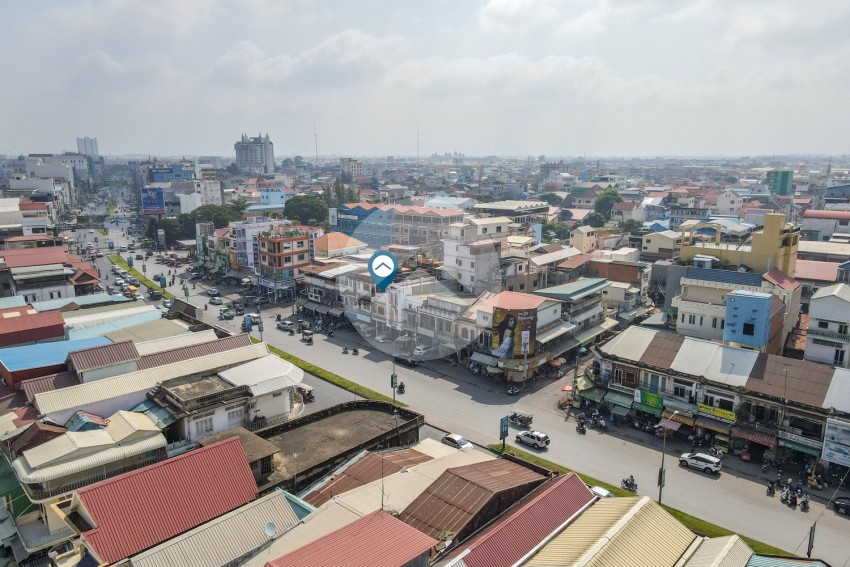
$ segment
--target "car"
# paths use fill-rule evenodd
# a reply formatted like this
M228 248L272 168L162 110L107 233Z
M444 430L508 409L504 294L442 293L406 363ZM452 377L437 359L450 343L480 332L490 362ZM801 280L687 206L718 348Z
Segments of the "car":
M149 250L147 250L145 254L145 258L150 257L154 255L153 251Z
M134 295L135 299L138 300L144 300L144 297L142 293L137 291Z
M835 512L839 514L846 515L850 515L850 498L846 497L839 497L834 500L833 504Z
M252 319L253 324L258 324L261 320L261 315L258 313L253 313L246 316L249 317Z
M127 250L127 246L123 245L122 244L119 248L119 251L122 252L126 252Z
M375 337L375 341L379 343L382 343L389 342L390 339L385 335L376 335Z
M223 300L219 297L213 297L207 302L211 305L221 305L223 304Z
M547 434L537 431L525 431L520 433L516 437L516 442L524 444L539 449L548 447L550 440Z
M135 257L136 260L144 260L144 256L141 254L136 254Z
M98 250L95 255L98 258L102 258L104 255L102 251Z
M407 357L403 356L397 356L393 358L396 363L403 364L407 366L412 367L418 366L419 361L412 358Z
M291 321L278 321L276 327L281 330L286 331L294 330L294 323Z
M162 305L166 308L171 308L173 304L173 300L171 299L167 299L163 301Z
M268 304L272 301L267 297L259 297L254 300L254 305Z
M704 471L706 474L719 473L721 469L721 464L720 459L707 454L699 453L685 453L680 456L679 461L680 466L693 468Z
M421 345L417 345L413 350L412 354L416 356L420 356L424 355L427 351L427 347Z
M195 280L201 278L201 274L198 272L190 272L189 277L190 275L190 280Z
M115 289L111 286L106 286L105 290L107 294L112 295L115 293Z
M454 448L462 450L469 450L473 448L473 445L465 438L460 435L456 434L449 433L444 435L441 439L442 443Z
M158 300L162 299L162 293L158 291L154 290L149 293L150 298L153 300Z
M215 288L209 288L206 292L208 296L212 297L216 297L220 296L220 291Z
M89 229L88 233L89 232L91 234L93 234L95 231L93 229Z
M116 277L114 282L116 286L121 286L125 285L125 281L122 279L124 278Z
M127 278L128 283L135 286L139 286L140 284L139 280L136 278L131 276Z

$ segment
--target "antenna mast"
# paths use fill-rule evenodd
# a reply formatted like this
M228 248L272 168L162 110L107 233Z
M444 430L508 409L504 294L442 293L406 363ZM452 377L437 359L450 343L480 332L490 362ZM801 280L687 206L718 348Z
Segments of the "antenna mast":
M318 184L319 179L319 175L318 152L318 145L315 121L314 122L314 134L315 150L316 172L316 180Z

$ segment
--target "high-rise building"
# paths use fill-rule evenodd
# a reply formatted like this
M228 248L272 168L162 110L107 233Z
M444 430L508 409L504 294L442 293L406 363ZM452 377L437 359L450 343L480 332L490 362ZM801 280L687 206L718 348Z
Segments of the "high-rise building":
M766 184L769 188L771 193L782 196L788 196L793 195L793 171L787 170L772 170L767 172L766 180Z
M250 138L243 133L241 140L234 145L236 156L236 164L241 169L258 173L274 173L274 155L273 144L270 140L268 133L263 138L262 134L257 137Z
M92 138L87 136L80 138L78 137L76 140L78 153L90 157L95 157L99 156L97 137Z

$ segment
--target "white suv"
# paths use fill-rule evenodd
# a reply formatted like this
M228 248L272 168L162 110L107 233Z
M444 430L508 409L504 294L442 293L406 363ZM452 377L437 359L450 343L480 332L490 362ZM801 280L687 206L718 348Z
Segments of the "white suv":
M701 470L708 474L719 473L721 469L721 464L720 459L703 453L685 453L680 456L679 462L682 467L689 467Z
M550 442L548 435L537 431L526 431L516 435L516 442L524 444L534 447L536 449L544 448L548 446Z

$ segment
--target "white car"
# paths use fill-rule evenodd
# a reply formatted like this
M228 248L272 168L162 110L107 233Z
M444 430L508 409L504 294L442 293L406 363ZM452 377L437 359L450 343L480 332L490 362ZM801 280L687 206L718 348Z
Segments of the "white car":
M144 300L144 297L142 293L140 292L136 292L134 295L135 299L138 300Z
M385 335L376 335L375 337L375 341L379 343L382 343L389 342L389 338Z
M165 299L162 304L164 308L171 308L171 307L173 304L173 300L169 299Z
M441 442L451 447L462 450L468 450L473 448L473 446L468 440L461 436L457 434L453 434L449 433L442 437Z
M679 462L681 466L694 468L703 471L708 474L719 473L721 469L721 464L720 459L703 453L685 453L680 456Z
M536 431L526 431L516 435L516 442L531 446L537 449L548 447L550 440L547 434Z
M417 356L421 356L425 354L426 353L428 349L424 346L420 345L417 345L413 350L413 355Z
M125 283L123 279L119 277L115 279L114 283L118 286L123 286Z
M221 305L223 304L223 300L219 297L213 297L209 299L208 303L211 305Z

